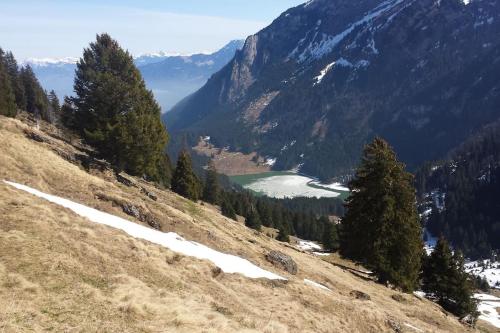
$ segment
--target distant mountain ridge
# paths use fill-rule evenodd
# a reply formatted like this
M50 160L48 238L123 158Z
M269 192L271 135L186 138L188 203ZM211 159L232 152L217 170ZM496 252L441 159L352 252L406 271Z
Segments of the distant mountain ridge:
M474 0L466 4L461 0L359 0L314 0L286 11L265 29L247 38L245 45L228 65L212 77L204 87L178 105L164 119L171 132L188 132L193 136L208 135L216 146L244 152L256 151L263 156L277 158L275 169L289 169L299 166L302 172L326 179L351 173L359 158L363 145L377 135L384 137L394 146L399 156L413 169L426 160L439 159L477 130L500 117L500 77L496 73L500 73L500 5L498 1Z
M153 90L156 98L162 107L163 111L166 111L175 105L180 100L199 89L208 79L211 75L219 70L231 60L237 50L243 46L243 40L233 40L217 52L206 54L202 53L189 55L174 55L163 52L140 55L134 58L135 63L143 75L149 89ZM44 88L48 90L55 90L61 99L66 95L72 95L74 74L78 58L67 57L59 59L46 58L42 59L29 59L22 63L30 65Z

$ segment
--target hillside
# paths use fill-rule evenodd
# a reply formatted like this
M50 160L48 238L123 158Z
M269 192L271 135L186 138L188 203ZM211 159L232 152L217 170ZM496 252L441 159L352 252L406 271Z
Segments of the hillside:
M334 0L314 0L284 12L270 26L247 38L244 48L198 92L176 106L164 119L172 133L187 132L209 137L217 147L230 146L232 151L257 152L264 157L277 159L274 169L287 170L300 166L302 172L325 179L350 174L358 161L362 146L378 134L392 144L401 159L411 168L415 168L425 161L439 159L481 127L499 118L499 63L500 5L498 1L476 0L468 2L460 0L368 0L356 1Z
M447 160L427 165L421 169L417 175L417 185L421 198L423 210L426 210L426 222L428 230L435 235L442 234L471 258L490 258L493 252L500 252L500 223L498 217L500 213L498 202L500 187L500 124L496 123L486 127L455 150Z
M395 291L373 282L363 274L349 268L353 264L331 256L326 258L337 265L251 230L220 215L217 207L192 203L168 191L156 188L151 184L126 175L116 178L105 162L94 160L88 156L89 150L75 138L68 142L62 140L57 129L42 123L39 128L28 119L22 121L0 117L0 284L0 327L4 332L35 331L71 331L78 327L79 331L92 332L202 332L463 332L468 331L452 316L447 314L432 302ZM46 193L71 200L136 223L154 227L151 232L174 232L188 240L203 244L215 250L241 257L263 269L287 279L286 281L247 278L242 275L225 273L209 262L178 254L165 247L131 237L119 230L94 223L70 210L11 186L2 180L13 181ZM274 249L292 257L298 267L298 274L292 275L266 261L264 256ZM304 278L319 283L322 287L310 282L306 285ZM486 324L481 323L482 329L487 332ZM363 301L363 293L371 297Z
M217 72L231 60L237 50L242 47L243 41L236 40L230 42L218 51L210 54L176 55L170 55L163 53L142 55L134 58L134 62L141 72L149 89L151 89L161 106L163 111L168 111L178 102L203 86L213 73ZM77 58L59 59L32 59L25 62L31 66L42 85L47 90L55 90L61 100L65 95L70 96L74 94L73 87Z

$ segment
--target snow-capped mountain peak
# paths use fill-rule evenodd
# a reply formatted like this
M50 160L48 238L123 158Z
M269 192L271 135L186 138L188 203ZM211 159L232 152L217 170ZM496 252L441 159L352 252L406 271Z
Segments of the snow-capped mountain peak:
M75 64L77 63L79 58L75 57L65 57L63 58L29 58L21 63L21 65L28 65L41 67L45 67L51 65L58 65Z

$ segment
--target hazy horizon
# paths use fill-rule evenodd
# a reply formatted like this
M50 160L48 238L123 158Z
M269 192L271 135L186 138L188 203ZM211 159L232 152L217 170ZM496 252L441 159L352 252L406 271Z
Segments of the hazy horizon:
M144 3L136 0L112 1L91 0L81 3L75 0L56 0L40 1L29 0L2 4L0 15L0 37L3 49L12 51L18 60L53 58L79 57L90 42L94 40L96 34L106 32L119 41L121 45L135 56L150 53L165 52L169 54L179 54L208 53L218 50L232 40L243 39L270 24L274 18L287 9L304 2L304 0L276 0L271 2L264 0L258 0L250 2L242 0L213 0L209 3L201 0L165 1L155 0Z

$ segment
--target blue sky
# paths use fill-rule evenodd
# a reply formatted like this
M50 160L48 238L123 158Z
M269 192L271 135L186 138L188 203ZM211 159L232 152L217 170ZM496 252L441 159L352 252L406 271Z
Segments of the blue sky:
M240 39L256 32L271 23L273 19L288 8L301 4L304 0L112 0L0 0L0 47L12 51L19 60L30 58L47 58L76 57L80 56L84 47L95 38L95 33L108 32L126 48L135 55L160 51L175 53L190 53L216 50L232 39Z

